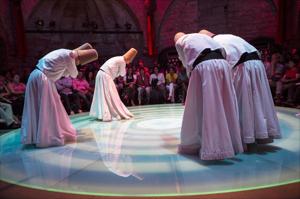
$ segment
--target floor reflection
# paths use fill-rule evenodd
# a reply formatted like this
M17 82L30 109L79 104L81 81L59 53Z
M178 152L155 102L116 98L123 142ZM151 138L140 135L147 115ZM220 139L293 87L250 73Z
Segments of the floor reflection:
M108 122L97 121L85 114L73 116L72 121L78 132L78 139L76 143L70 143L61 147L54 147L43 149L38 149L33 146L23 147L20 143L20 133L18 129L0 137L0 179L17 184L35 188L48 189L78 193L88 193L99 194L103 193L132 195L139 194L154 194L161 196L165 194L186 194L219 192L245 189L253 189L300 181L300 117L295 116L298 111L293 109L278 108L278 115L284 139L276 140L271 144L254 146L250 151L222 161L202 161L196 156L181 155L177 153L177 146L180 141L179 137L183 109L182 105L164 105L134 107L129 110L137 117L129 120Z
M102 122L93 125L93 133L95 141L96 141L99 152L102 158L102 161L107 168L112 172L117 175L122 177L126 177L133 176L140 180L144 179L134 171L134 167L130 155L124 154L122 152L123 144L124 139L126 136L127 131L131 124L132 124L133 120L125 120L123 121L118 121L118 126L116 129L115 122L104 123Z

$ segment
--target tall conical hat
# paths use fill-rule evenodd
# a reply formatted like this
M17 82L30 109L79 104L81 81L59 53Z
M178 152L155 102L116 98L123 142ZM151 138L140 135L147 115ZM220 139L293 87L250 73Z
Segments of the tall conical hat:
M176 43L178 39L184 35L186 34L182 32L177 32L174 37L174 42Z
M76 50L76 51L78 55L79 64L84 65L93 61L97 60L98 58L98 54L96 50L94 49L90 49L86 50Z
M215 34L207 30L203 29L199 31L200 34L204 34L210 36L208 37L213 37Z
M80 46L73 50L83 50L92 49L94 48L90 45L92 44L86 43L84 43L84 44Z
M138 51L136 49L132 48L126 52L123 56L125 61L127 62L125 63L129 63L132 62L132 61L135 57Z

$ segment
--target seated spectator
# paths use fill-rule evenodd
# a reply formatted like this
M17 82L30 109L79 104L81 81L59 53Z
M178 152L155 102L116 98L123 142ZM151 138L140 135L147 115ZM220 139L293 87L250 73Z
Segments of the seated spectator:
M163 73L159 73L159 70L157 66L156 65L153 69L153 72L150 77L150 82L149 82L151 86L151 88L154 88L159 90L159 92L161 92L165 100L166 93L165 80L164 74ZM154 79L156 83L156 85L154 85L154 84ZM150 97L151 99L151 94Z
M140 68L139 69L139 75L137 75L137 81L136 81L138 93L138 104L140 105L142 104L142 100L145 93L146 93L146 104L148 104L150 99L150 91L151 89L149 83L149 75L146 74L144 68L142 67Z
M178 92L180 96L180 100L183 105L185 102L186 95L189 81L186 71L186 69L181 65L179 68L178 79L177 77Z
M284 74L280 81L277 82L277 89L276 87L277 93L277 100L282 100L282 96L285 91L288 91L288 95L287 102L289 104L293 103L293 100L295 92L296 83L300 76L300 74L297 68L296 61L294 60L289 60L289 62L287 64L287 69Z
M89 84L85 78L84 79L83 72L79 70L77 78L74 78L72 84L73 82L73 89L79 97L83 101L85 110L89 110L90 108L92 97L92 95Z
M121 99L123 100L122 97L123 97L123 93L125 85L125 82L123 77L122 76L118 76L114 81L118 92Z
M137 77L136 76L133 72L133 68L131 67L130 66L127 70L126 76L124 78L125 88L124 93L124 97L125 103L126 105L130 105L134 106L135 105L134 98L135 100L136 90L136 81Z
M10 93L5 83L5 79L4 76L0 75L0 97L1 101L8 103L12 103L9 99Z
M8 88L12 95L19 96L23 96L25 92L26 87L24 83L20 82L20 76L17 74L15 74L12 81L8 83Z
M141 58L138 62L138 68L137 66L138 69L143 68L144 68L144 71L146 75L150 76L149 68L146 66L145 65L143 60ZM137 76L139 73L139 69L137 72Z
M262 61L265 67L267 77L270 81L272 74L272 68L270 60L267 54L262 54Z
M95 77L96 73L95 72L91 70L92 71L88 71L86 75L86 79L90 87L91 92L93 92L95 87Z
M169 71L166 75L166 87L168 91L168 96L167 100L172 102L173 104L175 101L175 90L177 86L176 82L178 77L177 73L176 72L174 67L170 67L169 70Z
M13 102L12 103L13 111L17 117L21 117L23 111L24 99L24 98L26 87L24 83L20 82L20 77L17 73L13 76L13 80L10 82L9 82L7 86L10 93L9 99Z
M0 119L2 119L4 120L7 127L8 128L19 128L20 126L20 122L17 117L15 117L13 113L11 104L7 103L0 102Z
M11 71L9 69L7 72L6 70L4 77L5 75L5 83L6 85L13 80L13 76Z
M149 104L161 104L165 102L165 97L161 89L160 87L159 89L158 82L160 80L156 79L153 79L151 82L150 100Z
M272 55L271 62L271 72L272 70L271 76L269 80L270 87L272 92L273 96L279 96L280 94L280 90L277 89L277 86L279 82L283 76L284 72L284 66L280 61L282 55L278 53L276 53Z
M76 113L81 113L82 111L80 108L80 103L79 96L75 93L73 91L73 81L71 77L62 77L62 78L58 80L55 82L57 90L61 97L62 101L67 113L72 115Z

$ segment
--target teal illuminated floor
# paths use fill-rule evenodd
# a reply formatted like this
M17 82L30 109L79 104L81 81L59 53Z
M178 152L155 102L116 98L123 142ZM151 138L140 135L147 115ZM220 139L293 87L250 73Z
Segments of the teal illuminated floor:
M251 153L241 154L232 159L211 162L201 161L195 156L185 156L177 154L177 148L183 111L183 105L157 105L155 106L145 106L129 108L134 115L134 119L125 121L101 122L93 119L86 114L77 115L71 119L78 132L78 142L59 147L40 149L29 147L24 148L20 143L19 129L0 136L0 179L11 183L33 188L63 192L97 195L157 196L168 195L186 195L218 193L247 190L269 187L300 181L300 117L295 116L298 110L292 109L278 108L278 115L284 139L278 140L271 144L260 146Z

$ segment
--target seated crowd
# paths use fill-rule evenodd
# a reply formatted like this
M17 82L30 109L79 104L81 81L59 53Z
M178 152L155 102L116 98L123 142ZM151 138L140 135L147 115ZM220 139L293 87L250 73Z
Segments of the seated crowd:
M145 66L143 60L139 60L137 65L128 65L126 76L116 78L115 83L122 101L127 106L168 103L184 103L189 81L184 67L180 64L173 64L165 68L161 67L157 64L151 67ZM296 108L300 108L300 57L296 49L291 52L281 53L270 53L263 51L262 56L273 97L276 105L287 106ZM101 66L95 62L80 69L77 78L64 77L56 82L57 89L67 113L71 115L85 111L89 111L93 96L96 74ZM0 76L0 128L19 128L23 109L24 97L27 79L30 71L22 71L22 76L15 71L1 71Z

